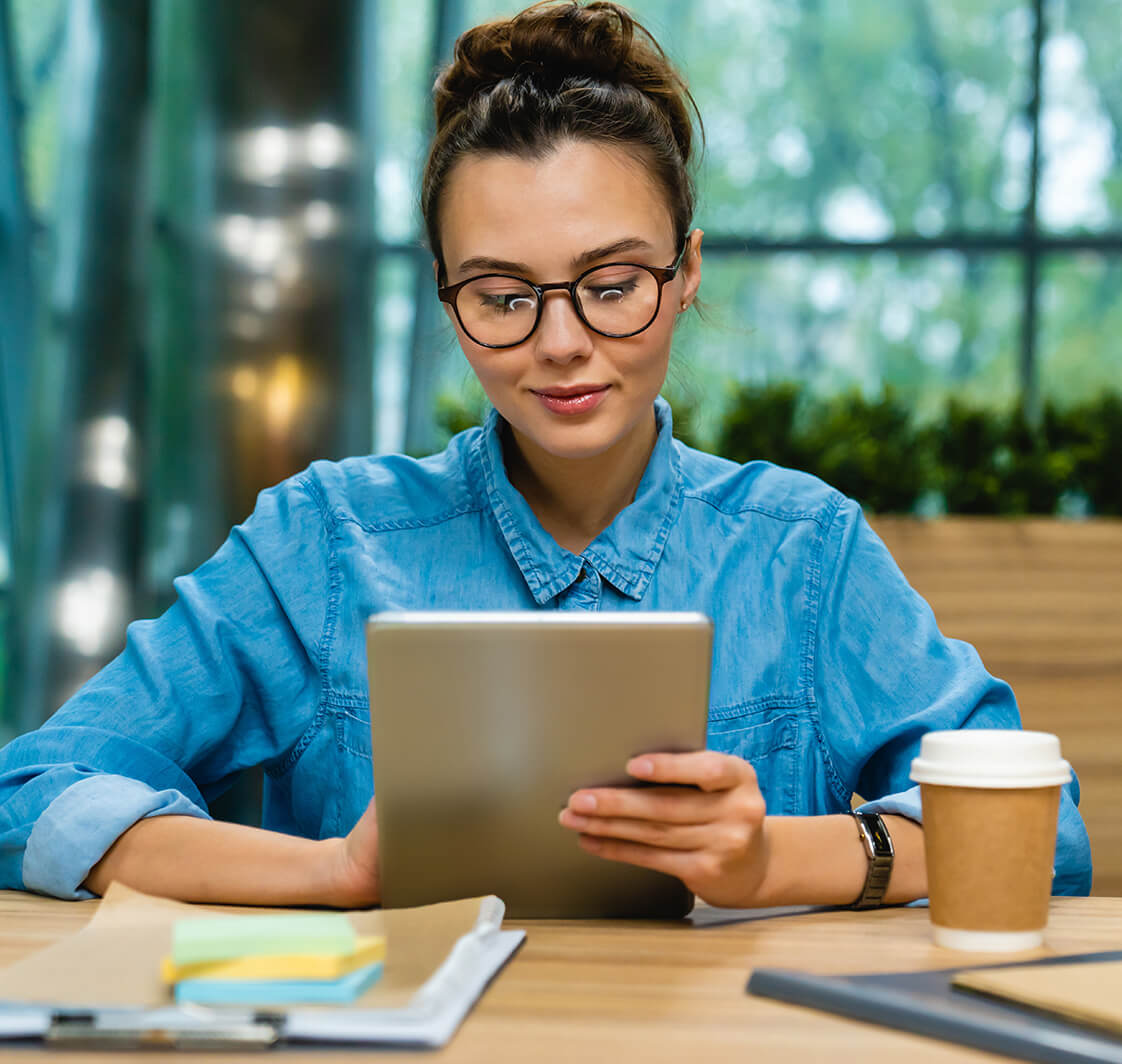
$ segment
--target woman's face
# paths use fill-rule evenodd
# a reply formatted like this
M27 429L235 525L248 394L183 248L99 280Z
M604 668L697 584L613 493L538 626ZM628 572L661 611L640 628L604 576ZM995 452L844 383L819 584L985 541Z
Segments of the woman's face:
M672 221L664 197L640 165L623 149L584 141L564 142L540 160L497 154L467 157L450 173L441 207L441 239L449 284L489 273L514 274L539 284L571 281L594 265L624 261L655 267L671 266L677 256ZM648 329L630 338L608 338L585 327L564 290L545 293L539 325L529 338L512 348L492 349L473 342L446 305L462 349L493 405L511 426L522 449L535 447L561 459L599 456L639 432L651 432L652 404L666 376L675 317L694 298L700 279L700 231L695 231L678 275L664 286L657 316Z

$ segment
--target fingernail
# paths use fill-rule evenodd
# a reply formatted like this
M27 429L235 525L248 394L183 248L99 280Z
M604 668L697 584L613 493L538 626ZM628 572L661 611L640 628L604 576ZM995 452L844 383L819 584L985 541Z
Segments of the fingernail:
M639 776L644 777L651 776L654 772L654 765L649 759L641 758L632 762L629 768L629 772L634 776Z
M594 796L587 794L579 794L570 799L570 808L578 812L594 812L597 807L597 801Z
M567 809L562 812L561 819L562 826L577 829L585 828L589 822L589 818L578 815Z

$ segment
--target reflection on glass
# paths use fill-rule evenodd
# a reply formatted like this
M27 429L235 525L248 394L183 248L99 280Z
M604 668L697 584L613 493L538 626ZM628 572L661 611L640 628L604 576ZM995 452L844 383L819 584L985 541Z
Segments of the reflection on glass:
M714 232L739 232L763 238L793 239L812 234L862 241L903 234L933 235L982 226L1010 230L1018 224L1026 186L1021 113L1028 94L1033 23L1031 3L1015 0L796 5L777 2L746 5L700 0L671 9L659 4L633 4L641 14L649 5L669 29L707 126L707 157L702 176L702 224Z
M1105 392L1122 393L1122 298L1122 253L1110 256L1086 253L1077 255L1058 255L1045 260L1040 298L1041 315L1040 370L1043 395L1062 405L1093 399Z
M822 395L853 388L875 394L883 383L893 388L922 417L935 415L949 392L985 405L1007 406L1015 397L1020 304L1018 264L1013 256L974 256L945 252L911 257L882 252L866 255L787 253L745 260L711 255L706 260L701 296L709 309L708 321L690 319L676 336L673 371L685 391L707 397L700 410L702 436L712 434L721 411L719 402L727 380L766 382L795 381Z
M1122 226L1122 79L1118 59L1118 46L1122 36L1122 13L1116 0L1088 0L1078 3L1052 2L1047 5L1049 36L1044 49L1041 118L1042 169L1039 202L1040 219L1043 226L1056 231L1084 230L1099 231Z
M386 258L379 266L375 284L376 292L374 338L376 357L374 367L375 423L374 447L378 453L401 452L405 444L405 413L407 398L409 350L414 313L414 262L404 257ZM437 352L448 351L446 342L437 348Z
M148 583L157 608L169 601L172 577L199 564L253 508L258 491L302 470L313 460L370 450L371 356L367 327L368 159L360 135L368 102L361 96L355 42L368 3L348 0L330 5L161 5L159 92L156 107L158 207L168 219L157 248L154 387L157 436L153 443L153 495L148 517Z
M137 451L138 445L135 434L127 419L117 413L97 417L88 422L79 434L77 480L83 483L100 486L128 498L134 496L138 489Z
M107 567L95 567L72 571L56 587L53 614L53 628L56 635L69 644L75 653L85 658L99 658L119 648L122 630L130 618L128 612L131 602L127 582Z

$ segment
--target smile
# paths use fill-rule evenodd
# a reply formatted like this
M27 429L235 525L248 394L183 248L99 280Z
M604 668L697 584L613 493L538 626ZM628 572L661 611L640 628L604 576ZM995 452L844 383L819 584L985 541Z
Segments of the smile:
M531 389L532 394L540 401L545 408L554 413L570 415L589 412L599 405L609 390L609 385L593 386L579 386L561 387L539 390Z

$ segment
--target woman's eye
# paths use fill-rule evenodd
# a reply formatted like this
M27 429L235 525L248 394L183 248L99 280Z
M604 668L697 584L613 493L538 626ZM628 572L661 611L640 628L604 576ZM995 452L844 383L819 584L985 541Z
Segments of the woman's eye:
M504 313L511 313L522 311L533 310L535 305L534 298L523 293L482 293L480 299L484 308Z
M595 300L607 303L621 301L634 291L637 286L635 282L628 282L609 286L597 285L589 286L587 290Z

